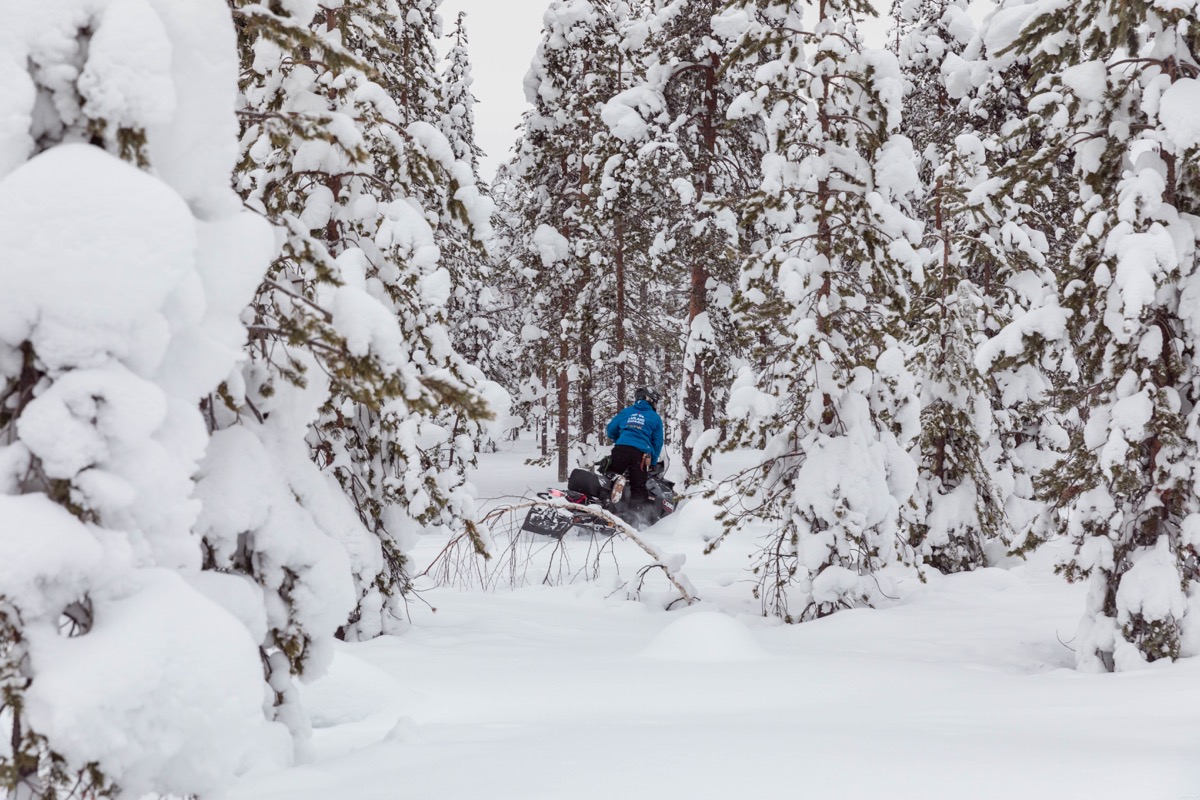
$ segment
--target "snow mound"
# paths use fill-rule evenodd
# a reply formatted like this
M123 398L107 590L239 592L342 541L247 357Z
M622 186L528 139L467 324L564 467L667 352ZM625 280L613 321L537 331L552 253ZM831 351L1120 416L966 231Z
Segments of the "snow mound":
M48 628L30 631L30 662L36 674L24 698L30 727L49 738L74 764L98 763L107 774L120 776L122 788L134 798L147 793L201 794L221 787L250 760L274 753L271 764L287 763L290 747L284 726L263 720L262 665L257 645L237 619L190 587L176 572L145 568L130 580L126 597L94 596L95 625L87 635L67 638Z
M327 728L363 721L380 714L399 720L403 708L410 714L414 706L422 706L420 695L374 665L343 650L336 651L329 671L319 679L308 684L302 684L300 689L306 710L310 713L314 728Z
M673 529L676 539L682 540L710 542L720 536L724 529L718 518L720 506L711 500L703 497L692 497L679 504L675 513L664 519L664 523L668 520L673 521Z
M749 628L735 619L724 614L713 612L694 612L667 626L643 651L644 656L655 659L682 661L750 661L764 659L768 655Z

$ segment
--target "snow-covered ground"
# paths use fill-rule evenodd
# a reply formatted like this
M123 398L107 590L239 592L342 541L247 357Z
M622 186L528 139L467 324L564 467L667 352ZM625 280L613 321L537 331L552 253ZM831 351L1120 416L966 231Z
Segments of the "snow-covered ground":
M645 533L653 545L687 557L683 570L703 599L696 607L663 610L667 584L647 583L648 601L629 601L623 587L647 559L622 542L604 551L597 581L558 586L537 584L553 551L528 544L519 554L529 586L492 592L431 587L411 606L412 626L404 635L339 647L330 675L304 690L316 729L316 761L289 771L247 778L221 800L476 799L748 798L1092 798L1158 800L1200 798L1200 664L1192 660L1114 676L1076 674L1069 645L1083 606L1083 589L1066 585L1051 573L1052 553L1030 562L953 577L899 581L895 604L792 627L763 619L744 579L754 541L729 541L712 556L701 552L717 528L709 508L698 499ZM519 495L553 482L551 471L523 465L527 448L483 457L479 496ZM597 543L580 538L568 544L569 572L586 567ZM418 570L447 544L429 537L417 547Z

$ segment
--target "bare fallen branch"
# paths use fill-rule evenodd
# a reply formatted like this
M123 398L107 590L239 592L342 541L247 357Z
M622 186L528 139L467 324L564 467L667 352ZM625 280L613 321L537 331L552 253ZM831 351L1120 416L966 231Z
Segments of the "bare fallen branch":
M650 569L659 569L684 602L690 605L698 600L694 587L680 571L684 557L666 554L650 543L635 529L617 516L598 508L576 504L561 499L537 500L522 499L492 509L475 523L476 530L489 529L496 540L496 533L507 534L508 542L496 552L480 554L474 540L466 531L452 538L420 575L444 584L476 585L482 588L494 588L502 575L513 587L522 583L536 556L547 559L540 583L555 584L564 575L569 580L580 578L594 580L599 576L601 558L607 554L615 558L611 537L597 546L589 545L584 566L577 569L572 566L570 553L563 539L533 539L520 536L521 512L540 507L583 513L612 528L615 536L619 535L632 542L652 559L653 563L642 568L640 574L643 578Z

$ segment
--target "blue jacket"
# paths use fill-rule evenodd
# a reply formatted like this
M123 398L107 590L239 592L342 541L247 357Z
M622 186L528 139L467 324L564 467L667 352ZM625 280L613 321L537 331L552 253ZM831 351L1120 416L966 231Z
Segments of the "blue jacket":
M661 418L648 401L640 400L621 411L608 423L606 430L607 435L615 444L630 446L650 455L652 459L652 466L657 465L663 444L664 427Z

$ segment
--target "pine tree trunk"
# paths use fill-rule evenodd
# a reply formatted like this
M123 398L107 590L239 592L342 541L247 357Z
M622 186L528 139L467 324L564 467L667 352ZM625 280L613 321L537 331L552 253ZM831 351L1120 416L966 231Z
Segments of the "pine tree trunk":
M949 235L943 213L943 200L944 184L942 178L938 178L933 189L933 200L935 216L935 227L941 239L942 253L940 288L941 302L940 306L941 329L938 358L940 366L945 363L948 345L949 325L948 297L951 291L950 282L950 250ZM935 451L931 471L943 485L946 476L947 446L947 438L943 430L943 434L937 437Z
M624 222L618 218L615 224L615 275L616 287L615 310L615 357L617 361L616 374L616 404L618 408L624 407L627 395L627 368L624 357L626 346L626 334L625 330L626 318L625 304L626 300L626 278L624 258Z
M542 413L539 427L540 455L544 458L549 455L549 432L550 416L548 374L544 367L540 370L539 381L544 393L541 400L542 406Z
M558 376L558 399L556 441L557 455L558 481L565 481L568 475L569 423L570 384L568 366L571 351L570 343L565 334L561 334L559 355L561 364ZM569 300L564 296L562 303L562 313L565 320L569 309Z
M590 442L595 426L594 403L594 391L592 350L596 336L594 316L589 307L583 309L578 336L580 377L579 381L580 413L579 437L585 448ZM580 158L578 201L582 217L589 205L588 188L590 177L589 162L587 158ZM576 298L586 292L592 279L592 266L588 257L580 258L581 268L580 277L575 292ZM585 141L591 140L592 116L590 107L584 111ZM585 61L585 69L590 70L590 63ZM559 479L566 480L565 474Z
M642 341L638 349L639 351L637 378L637 386L642 387L647 385L647 364L646 355L648 348L647 343ZM648 320L649 284L644 278L639 284L639 305L640 315L643 320ZM664 374L670 374L669 368Z
M818 181L817 189L818 227L817 235L820 251L826 258L828 263L832 263L833 249L832 232L829 218L830 192L828 178L823 178ZM827 308L827 301L832 292L832 279L827 270L818 292L817 313L817 330L823 337L830 332L830 323ZM824 81L822 102L818 112L818 123L821 129L822 141L828 142L830 137L830 122L827 111L830 89L828 81ZM823 410L822 415L822 425L829 426L834 422L835 416L832 397L827 392L822 395ZM827 17L826 1L821 0L819 8L818 20L823 23Z
M325 231L325 241L330 250L330 254L336 256L339 252L337 246L340 236L336 215L331 215ZM330 176L324 181L332 196L332 202L336 206L341 187L341 180L334 176ZM325 10L325 24L327 33L337 30L337 9L330 8ZM331 101L337 97L337 90L331 87L328 91Z
M681 433L684 467L690 477L694 473L692 437L713 424L715 416L711 395L712 381L705 364L706 355L694 355L685 362L685 388L683 422ZM714 54L704 70L704 85L703 108L700 115L702 138L694 183L700 197L709 196L713 190L713 164L715 157L717 125L717 95L716 88L719 60ZM689 290L689 334L697 318L707 311L707 284L709 276L700 253L693 253ZM717 4L712 2L712 14L717 12Z
M616 291L614 315L614 342L616 365L616 389L615 404L617 408L624 408L628 396L627 377L627 366L625 361L626 343L626 280L625 257L625 224L619 211L614 221L614 260ZM617 68L617 89L622 92L625 88L624 65L624 54L619 52ZM604 436L602 431L599 438L604 442Z
M585 446L590 443L595 426L593 364L591 354L590 334L595 325L588 319L581 331L581 339L579 345L580 380L578 386L580 402L580 438Z

